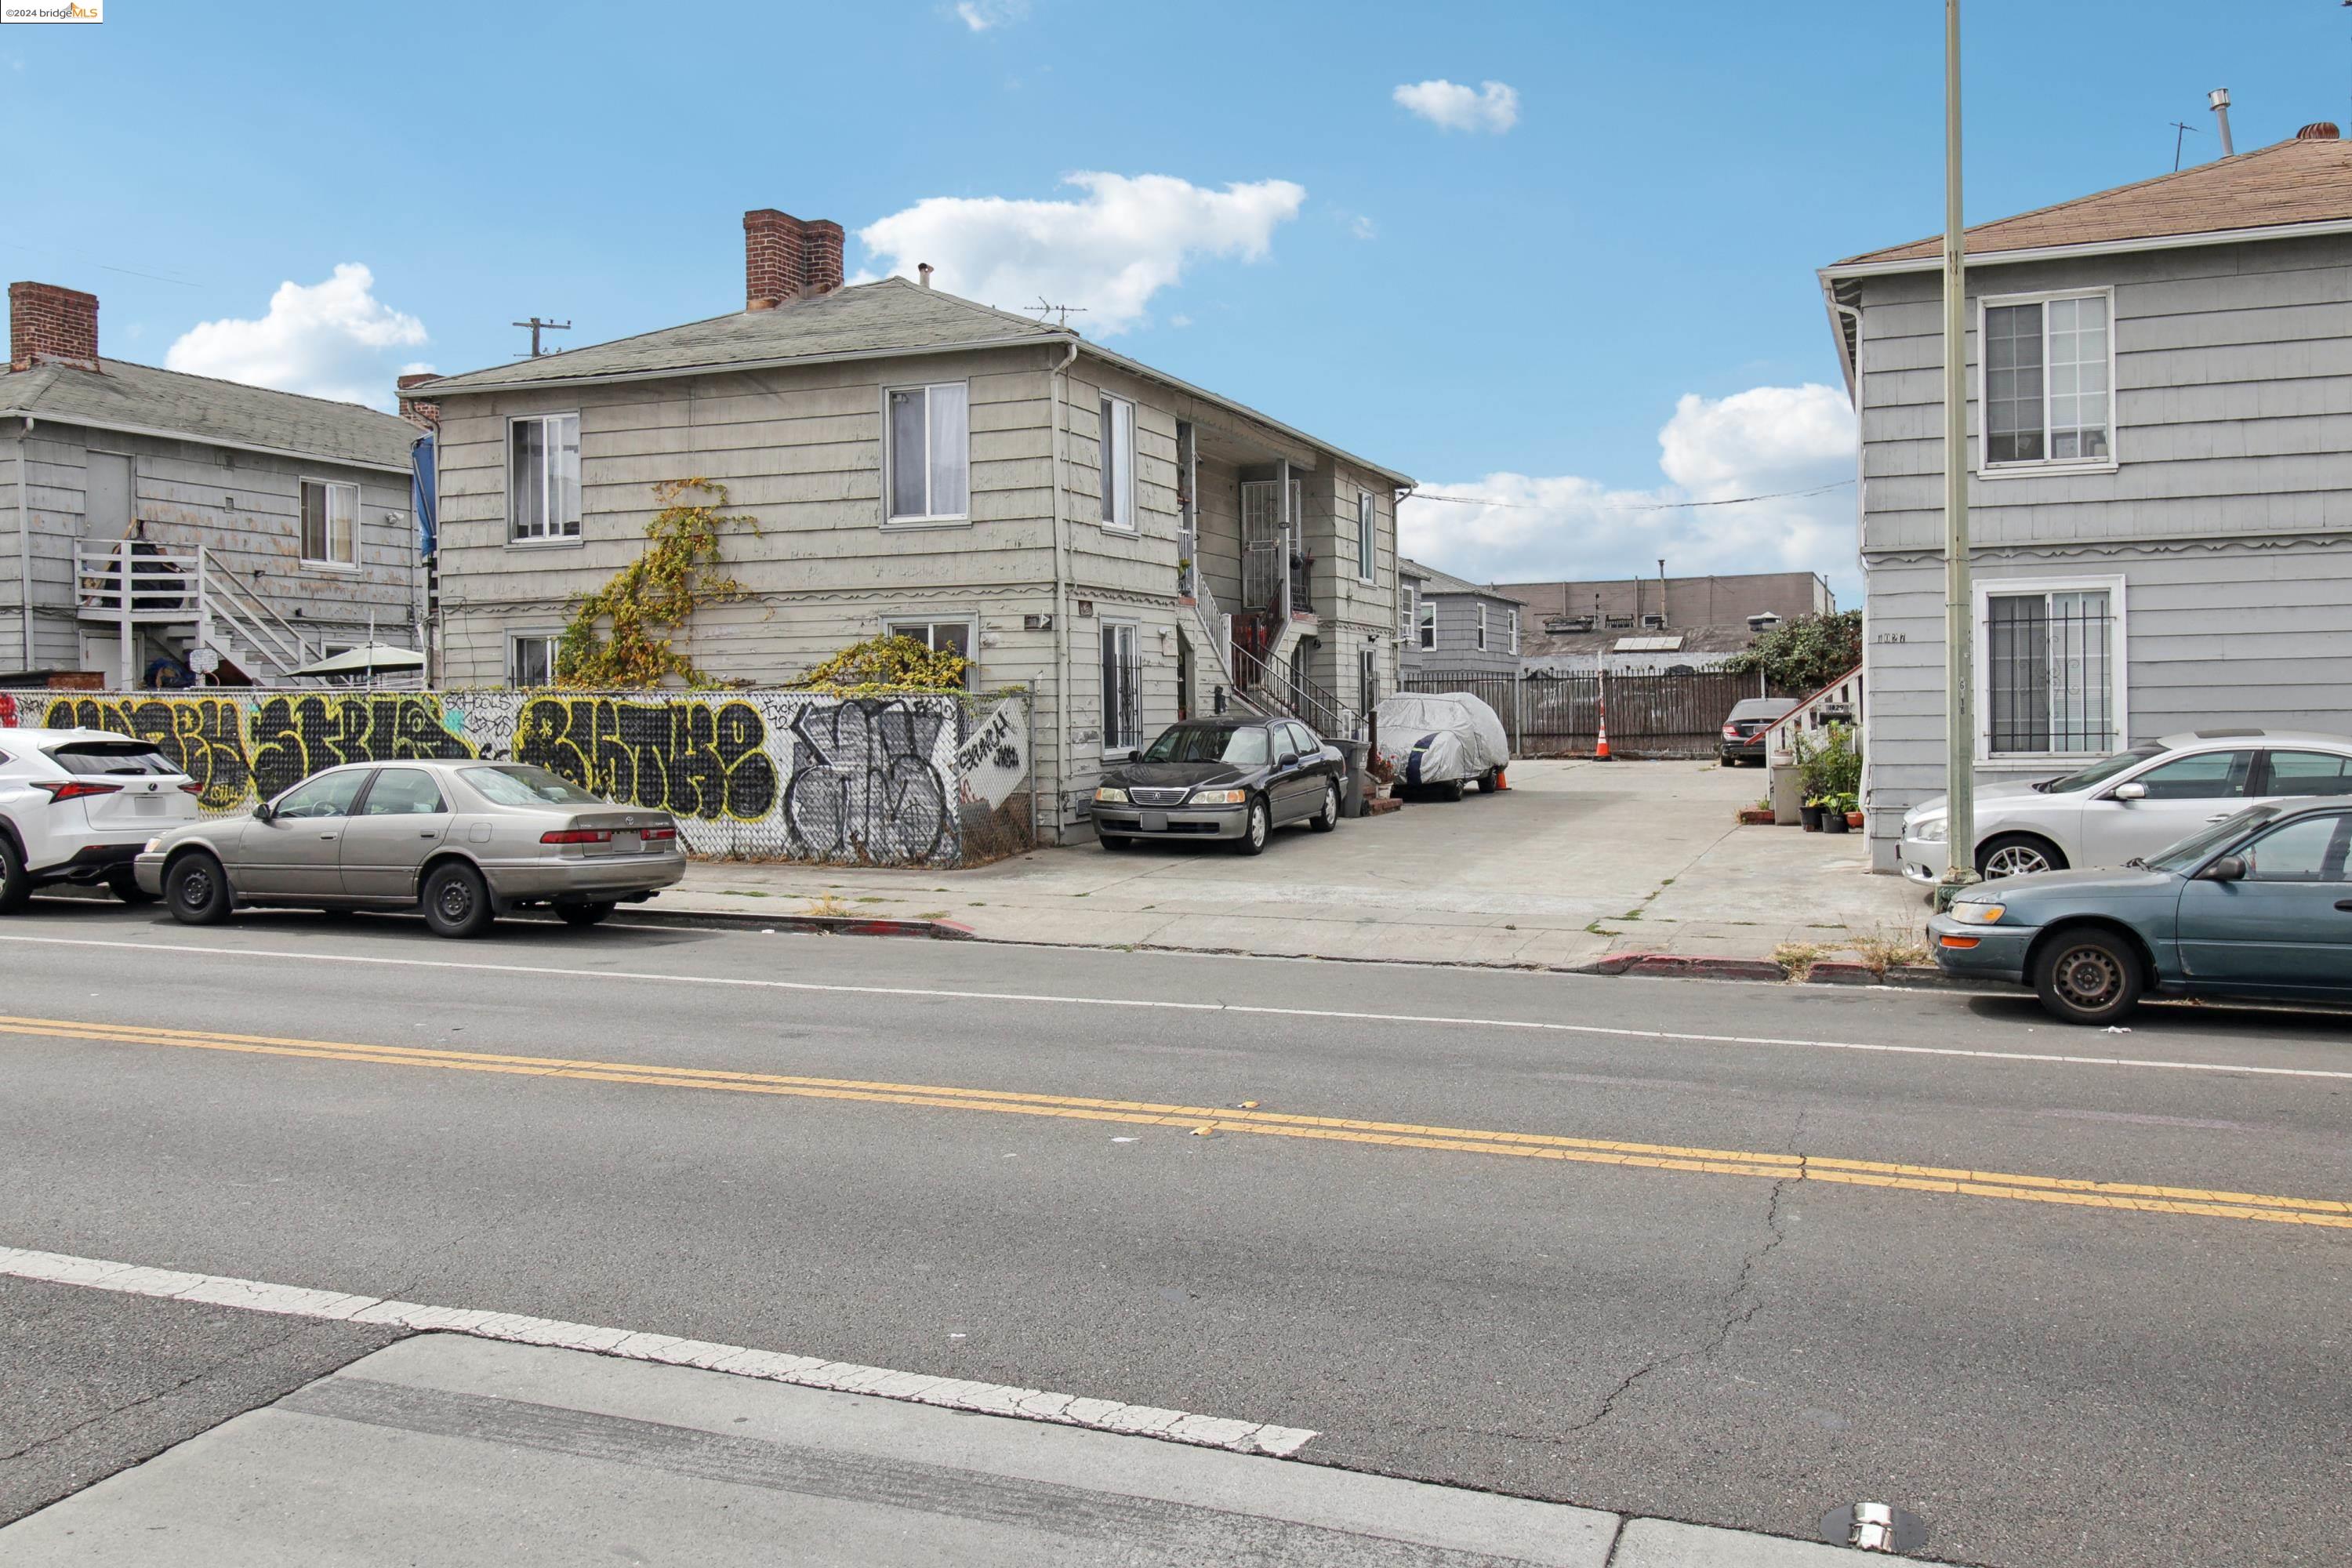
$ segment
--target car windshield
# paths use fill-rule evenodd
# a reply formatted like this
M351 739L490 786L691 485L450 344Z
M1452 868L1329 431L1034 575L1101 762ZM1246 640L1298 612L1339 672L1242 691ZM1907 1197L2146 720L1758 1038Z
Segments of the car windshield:
M608 803L546 769L529 764L506 764L463 769L460 775L484 797L499 805L528 807L545 805L597 805Z
M2249 808L2187 837L2146 859L2145 863L2152 868L2183 874L2190 872L2224 845L2271 821L2282 809L2274 805Z
M1160 733L1144 753L1143 761L1157 763L1224 763L1242 765L1259 765L1268 762L1270 756L1265 731L1254 726L1232 727L1180 723Z
M126 740L120 742L88 742L66 743L50 749L48 755L69 773L87 775L172 775L180 773L179 767L154 746L143 742Z
M2074 773L2037 784L2032 787L2043 793L2065 794L2090 789L2140 763L2164 754L2167 749L2159 743L2148 742L2106 758Z

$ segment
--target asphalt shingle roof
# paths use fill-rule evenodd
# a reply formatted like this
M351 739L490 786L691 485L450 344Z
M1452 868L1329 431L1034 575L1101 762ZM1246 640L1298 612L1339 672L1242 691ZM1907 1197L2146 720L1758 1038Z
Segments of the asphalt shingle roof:
M1475 584L1408 559L1401 559L1399 564L1402 574L1423 579L1423 594L1472 594L1517 604L1492 584Z
M405 421L368 407L103 358L100 374L54 362L0 375L0 414L28 414L41 419L151 431L404 470L420 429Z
M2205 233L2352 219L2352 142L2330 137L2300 138L1968 228L1965 248L1970 257L2014 250L2189 236ZM1941 236L1850 257L1833 267L1941 258Z
M438 379L411 390L413 395L438 398L455 394L705 369L719 370L794 359L914 352L986 342L1067 341L1070 333L894 277L758 311L740 311L610 342Z

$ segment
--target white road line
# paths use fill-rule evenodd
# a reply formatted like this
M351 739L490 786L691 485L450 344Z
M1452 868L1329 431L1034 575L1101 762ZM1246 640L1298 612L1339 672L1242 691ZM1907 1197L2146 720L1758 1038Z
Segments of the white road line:
M1253 1453L1288 1458L1318 1434L1315 1431L845 1363L719 1343L507 1313L449 1308L0 1247L0 1275L119 1293L224 1306L272 1314L394 1326L588 1352L807 1386Z
M1537 1020L1275 1006L1256 1005L822 983L631 971L425 960L416 958L7 935L0 935L0 942L126 951L148 959L168 954L280 959L307 963L337 963L543 976L552 979L618 980L791 992L1235 1015L1370 1023L1490 1028L1686 1044L1781 1047L2025 1063L2341 1080L2352 1080L2352 1069L2301 1068L2159 1058L1961 1048L1630 1028Z

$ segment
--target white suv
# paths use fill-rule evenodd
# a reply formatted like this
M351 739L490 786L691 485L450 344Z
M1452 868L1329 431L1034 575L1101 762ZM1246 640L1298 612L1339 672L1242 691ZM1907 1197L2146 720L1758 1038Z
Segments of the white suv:
M58 882L107 886L127 903L149 901L135 881L132 862L149 838L169 827L195 818L200 790L155 744L121 734L89 729L0 728L0 913L18 910L38 886Z

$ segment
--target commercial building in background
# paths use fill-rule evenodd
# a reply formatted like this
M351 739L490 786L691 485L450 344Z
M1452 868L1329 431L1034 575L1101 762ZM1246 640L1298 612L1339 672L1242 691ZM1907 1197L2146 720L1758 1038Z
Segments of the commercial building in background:
M845 287L842 227L764 208L746 214L743 306L705 321L403 388L438 407L439 668L443 685L536 684L550 679L568 605L639 557L661 483L702 477L727 486L726 511L755 519L758 531L727 536L724 566L743 596L698 609L677 647L721 680L782 686L851 642L898 632L971 658L972 685L1032 689L1040 832L1049 841L1085 834L1094 779L1180 715L1242 702L1296 714L1327 733L1349 730L1370 696L1396 685L1395 501L1411 479L1085 340L1075 331L954 297L902 279Z
M373 409L100 357L96 296L54 285L22 280L9 285L9 359L0 378L0 670L25 681L64 673L95 675L115 689L184 682L198 669L215 683L283 683L297 668L369 640L414 647L424 612L424 584L411 506L411 447L417 426Z
M2352 733L2352 147L2324 121L2273 146L1974 227L1967 232L1969 516L1973 542L1979 773L2053 776L2099 754L2175 731L2247 726ZM1892 868L1904 811L1946 786L1940 240L1926 239L1838 261L1819 273L1832 331L1860 420L1865 608L1867 805L1874 864ZM2210 795L2220 812L2254 785L2261 745L2250 739L2243 756L2168 786Z

